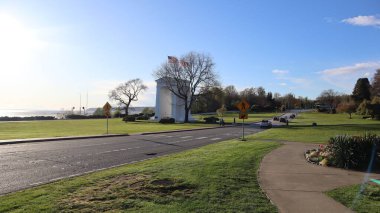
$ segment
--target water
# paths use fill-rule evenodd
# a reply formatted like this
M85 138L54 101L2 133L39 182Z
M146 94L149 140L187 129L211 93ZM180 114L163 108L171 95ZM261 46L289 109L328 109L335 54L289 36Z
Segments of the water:
M19 109L0 109L0 117L8 116L9 117L21 117L42 116L52 116L57 118L61 118L66 114L71 114L72 112L73 111L61 110L39 110ZM137 114L142 112L142 110L146 107L130 107L129 112L131 114ZM89 108L85 111L87 115L92 115L96 110L96 108ZM74 111L74 114L79 114L79 111ZM81 114L84 114L83 110L82 112L81 110ZM153 107L148 107L153 109L155 108ZM111 110L114 111L115 109Z
M52 116L57 117L57 115L62 114L65 112L61 110L34 110L16 109L0 109L0 117L6 116L11 117L21 117L40 116Z

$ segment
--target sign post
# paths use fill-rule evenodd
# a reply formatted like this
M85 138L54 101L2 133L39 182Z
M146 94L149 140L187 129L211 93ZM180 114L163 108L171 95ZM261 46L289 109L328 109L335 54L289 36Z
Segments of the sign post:
M242 130L242 141L245 141L244 132L244 124L245 126L244 120L247 119L248 119L248 115L247 110L248 110L250 106L248 102L247 102L244 98L241 102L237 103L236 107L240 110L239 117L239 119L243 119Z
M108 130L109 128L108 129L109 124L108 126L108 120L110 116L111 118L111 108L112 108L110 104L107 102L103 107L103 112L107 119L106 124L106 130L107 130L106 132L107 136L109 131Z

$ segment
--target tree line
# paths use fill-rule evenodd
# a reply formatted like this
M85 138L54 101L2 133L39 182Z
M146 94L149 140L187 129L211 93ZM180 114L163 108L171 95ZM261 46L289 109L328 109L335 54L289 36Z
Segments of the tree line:
M351 119L353 113L362 114L364 118L369 117L376 119L380 119L380 69L377 69L372 79L371 83L368 78L359 78L356 83L351 94L350 95L337 92L331 89L323 91L317 98L316 106L320 112L324 112L335 113L337 112L348 113Z
M213 87L202 88L202 92L197 96L195 103L192 109L192 113L214 112L223 106L229 111L233 110L237 110L236 105L239 102L244 98L251 106L251 111L257 112L274 111L284 111L288 109L293 109L297 108L301 109L308 108L313 108L314 102L306 97L296 97L294 94L290 93L283 95L281 95L278 93L267 92L263 87L251 87L238 91L235 86L231 85L224 87L218 85Z

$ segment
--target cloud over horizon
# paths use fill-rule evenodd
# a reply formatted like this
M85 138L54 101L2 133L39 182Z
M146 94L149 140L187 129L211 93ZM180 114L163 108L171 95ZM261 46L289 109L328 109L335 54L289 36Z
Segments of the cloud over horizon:
M371 15L369 16L358 16L345 19L342 20L343 23L349 24L357 26L371 26L380 27L380 18L378 15L374 16L375 15Z
M328 69L318 72L321 76L321 79L333 85L347 90L351 90L353 87L358 78L368 77L372 77L375 71L380 68L380 61L375 61L371 62L368 62L358 63L351 65Z

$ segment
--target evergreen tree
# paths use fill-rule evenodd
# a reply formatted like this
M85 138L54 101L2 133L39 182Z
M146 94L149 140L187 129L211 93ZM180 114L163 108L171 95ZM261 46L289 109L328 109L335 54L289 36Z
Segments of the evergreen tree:
M369 82L368 78L359 78L357 81L353 91L352 96L356 103L360 103L364 100L370 100L371 94L370 89L371 91L371 86Z

